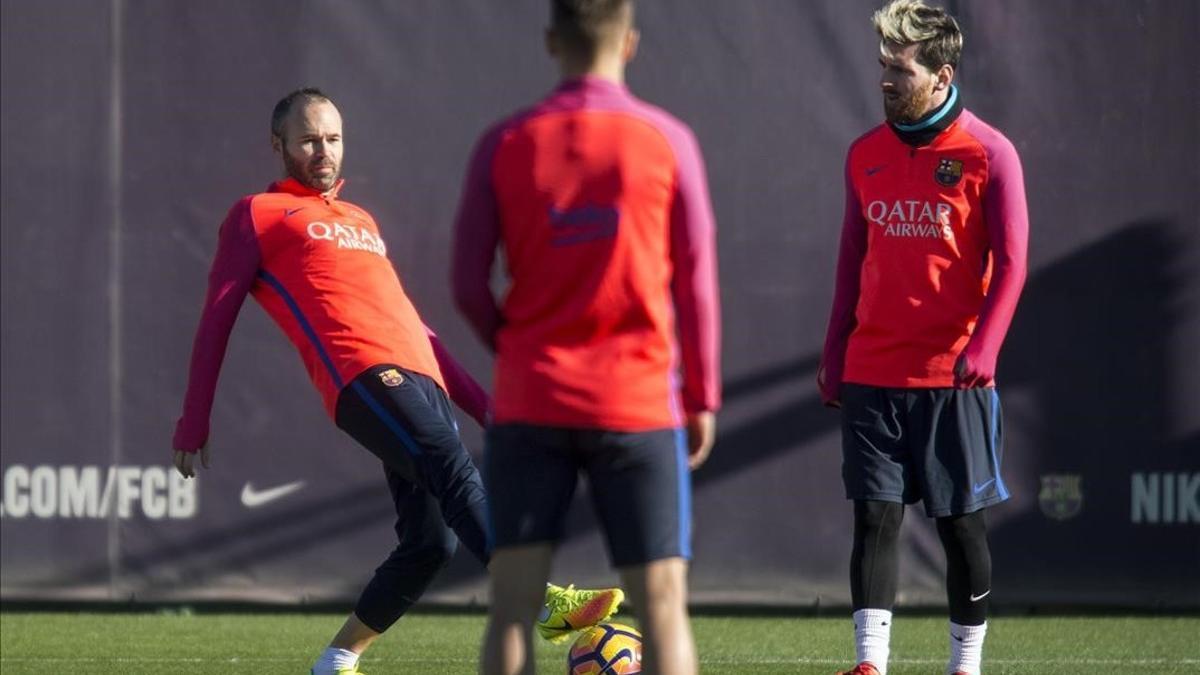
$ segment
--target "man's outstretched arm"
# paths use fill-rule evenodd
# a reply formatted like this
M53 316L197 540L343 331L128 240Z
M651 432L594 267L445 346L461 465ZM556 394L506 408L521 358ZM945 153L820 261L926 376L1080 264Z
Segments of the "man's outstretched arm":
M255 280L260 261L260 254L250 211L251 198L247 197L235 204L221 225L217 251L210 270L208 288L191 355L188 384L181 416L177 423L173 440L176 466L185 477L194 476L193 461L195 453L205 447L202 464L208 465L207 444L211 411L220 369L225 355L229 336L241 307Z

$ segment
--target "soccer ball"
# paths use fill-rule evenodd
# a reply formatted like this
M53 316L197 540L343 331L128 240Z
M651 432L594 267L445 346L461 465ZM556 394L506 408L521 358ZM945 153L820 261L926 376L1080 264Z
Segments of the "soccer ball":
M636 629L622 624L607 623L595 626L583 632L570 649L568 656L568 675L625 675L641 673L642 651L641 635Z

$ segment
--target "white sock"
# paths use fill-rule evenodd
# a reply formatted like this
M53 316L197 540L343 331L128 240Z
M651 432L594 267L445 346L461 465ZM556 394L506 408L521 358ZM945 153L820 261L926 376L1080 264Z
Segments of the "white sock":
M312 675L334 675L338 669L351 669L355 667L360 655L352 651L333 647L327 647L312 668Z
M980 675L981 669L982 650L987 628L987 623L976 626L964 626L950 621L950 658L946 673L964 672L973 675Z
M875 666L882 675L886 675L889 652L890 634L892 619L892 611L880 609L861 609L853 613L855 632L857 663L868 662Z

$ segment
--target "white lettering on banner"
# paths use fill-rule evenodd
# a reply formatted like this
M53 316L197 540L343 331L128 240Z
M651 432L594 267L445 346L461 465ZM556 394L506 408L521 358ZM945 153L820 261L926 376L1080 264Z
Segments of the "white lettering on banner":
M307 233L311 239L336 242L337 248L372 252L382 256L386 256L386 247L380 237L366 228L334 222L330 224L314 220L307 225Z
M1131 479L1131 522L1135 524L1177 524L1200 523L1200 473L1174 473L1154 472L1152 473L1133 473Z
M99 498L99 467L85 467L77 472L74 467L64 467L60 469L59 492L60 501L59 514L65 518L78 518L97 513Z
M24 518L28 513L29 500L27 490L29 483L29 475L24 466L14 465L5 471L3 484L4 492L4 499L0 501L3 506L2 514L15 518Z
M168 489L167 493L168 505L168 517L173 519L192 518L197 512L197 494L195 480L187 480L177 472L168 468Z
M117 469L118 485L117 489L118 517L125 520L132 515L132 504L140 495L138 479L140 475L140 467L121 467Z
M934 203L918 200L897 200L890 203L876 199L867 205L867 217L869 221L884 227L884 235L891 237L953 239L953 230L950 224L952 209L950 204L942 202Z
M168 513L168 501L165 495L167 483L167 476L165 471L158 467L147 467L141 477L142 510L146 517L155 520L162 519Z
M4 470L0 500L0 517L19 519L31 516L39 518L74 518L105 519L115 510L118 518L127 519L140 515L150 519L185 519L194 517L197 510L196 481L185 479L171 468L156 466L109 466L104 474L98 466L59 466L39 465L31 469L23 465L11 465Z
M54 470L48 466L38 466L32 471L30 479L30 509L35 517L42 518L50 518L54 516L57 510L56 477Z

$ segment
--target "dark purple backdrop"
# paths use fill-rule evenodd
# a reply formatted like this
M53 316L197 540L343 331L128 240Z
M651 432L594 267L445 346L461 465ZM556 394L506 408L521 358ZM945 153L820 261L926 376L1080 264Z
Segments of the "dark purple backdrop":
M169 477L170 436L185 384L185 367L219 221L236 198L263 188L279 171L268 144L268 115L276 99L297 85L319 85L334 96L346 118L346 197L375 213L407 289L428 321L480 379L490 380L488 359L449 303L447 268L451 221L469 147L488 122L541 95L555 83L555 70L541 49L546 2L124 1L2 0L2 443L0 595L5 598L345 600L351 597L392 544L390 504L378 465L329 424L292 348L252 302L233 333L213 421L214 468L188 486ZM1030 279L1000 366L1008 438L1004 468L1014 499L991 512L998 604L1200 605L1200 402L1200 209L1199 4L1180 0L950 2L967 35L959 81L967 106L1010 136L1024 160L1032 224ZM690 122L704 147L719 226L727 403L713 460L696 474L694 596L698 601L806 605L846 603L850 510L841 497L837 414L819 407L812 380L830 301L846 145L881 118L871 1L655 0L641 6L642 51L628 73L632 90ZM912 509L903 541L902 605L940 603L944 562L931 524ZM613 580L590 512L577 507L554 576L586 585ZM462 554L428 597L456 602L485 599L482 569ZM254 509L239 500L246 482L261 490L299 482L298 490Z

